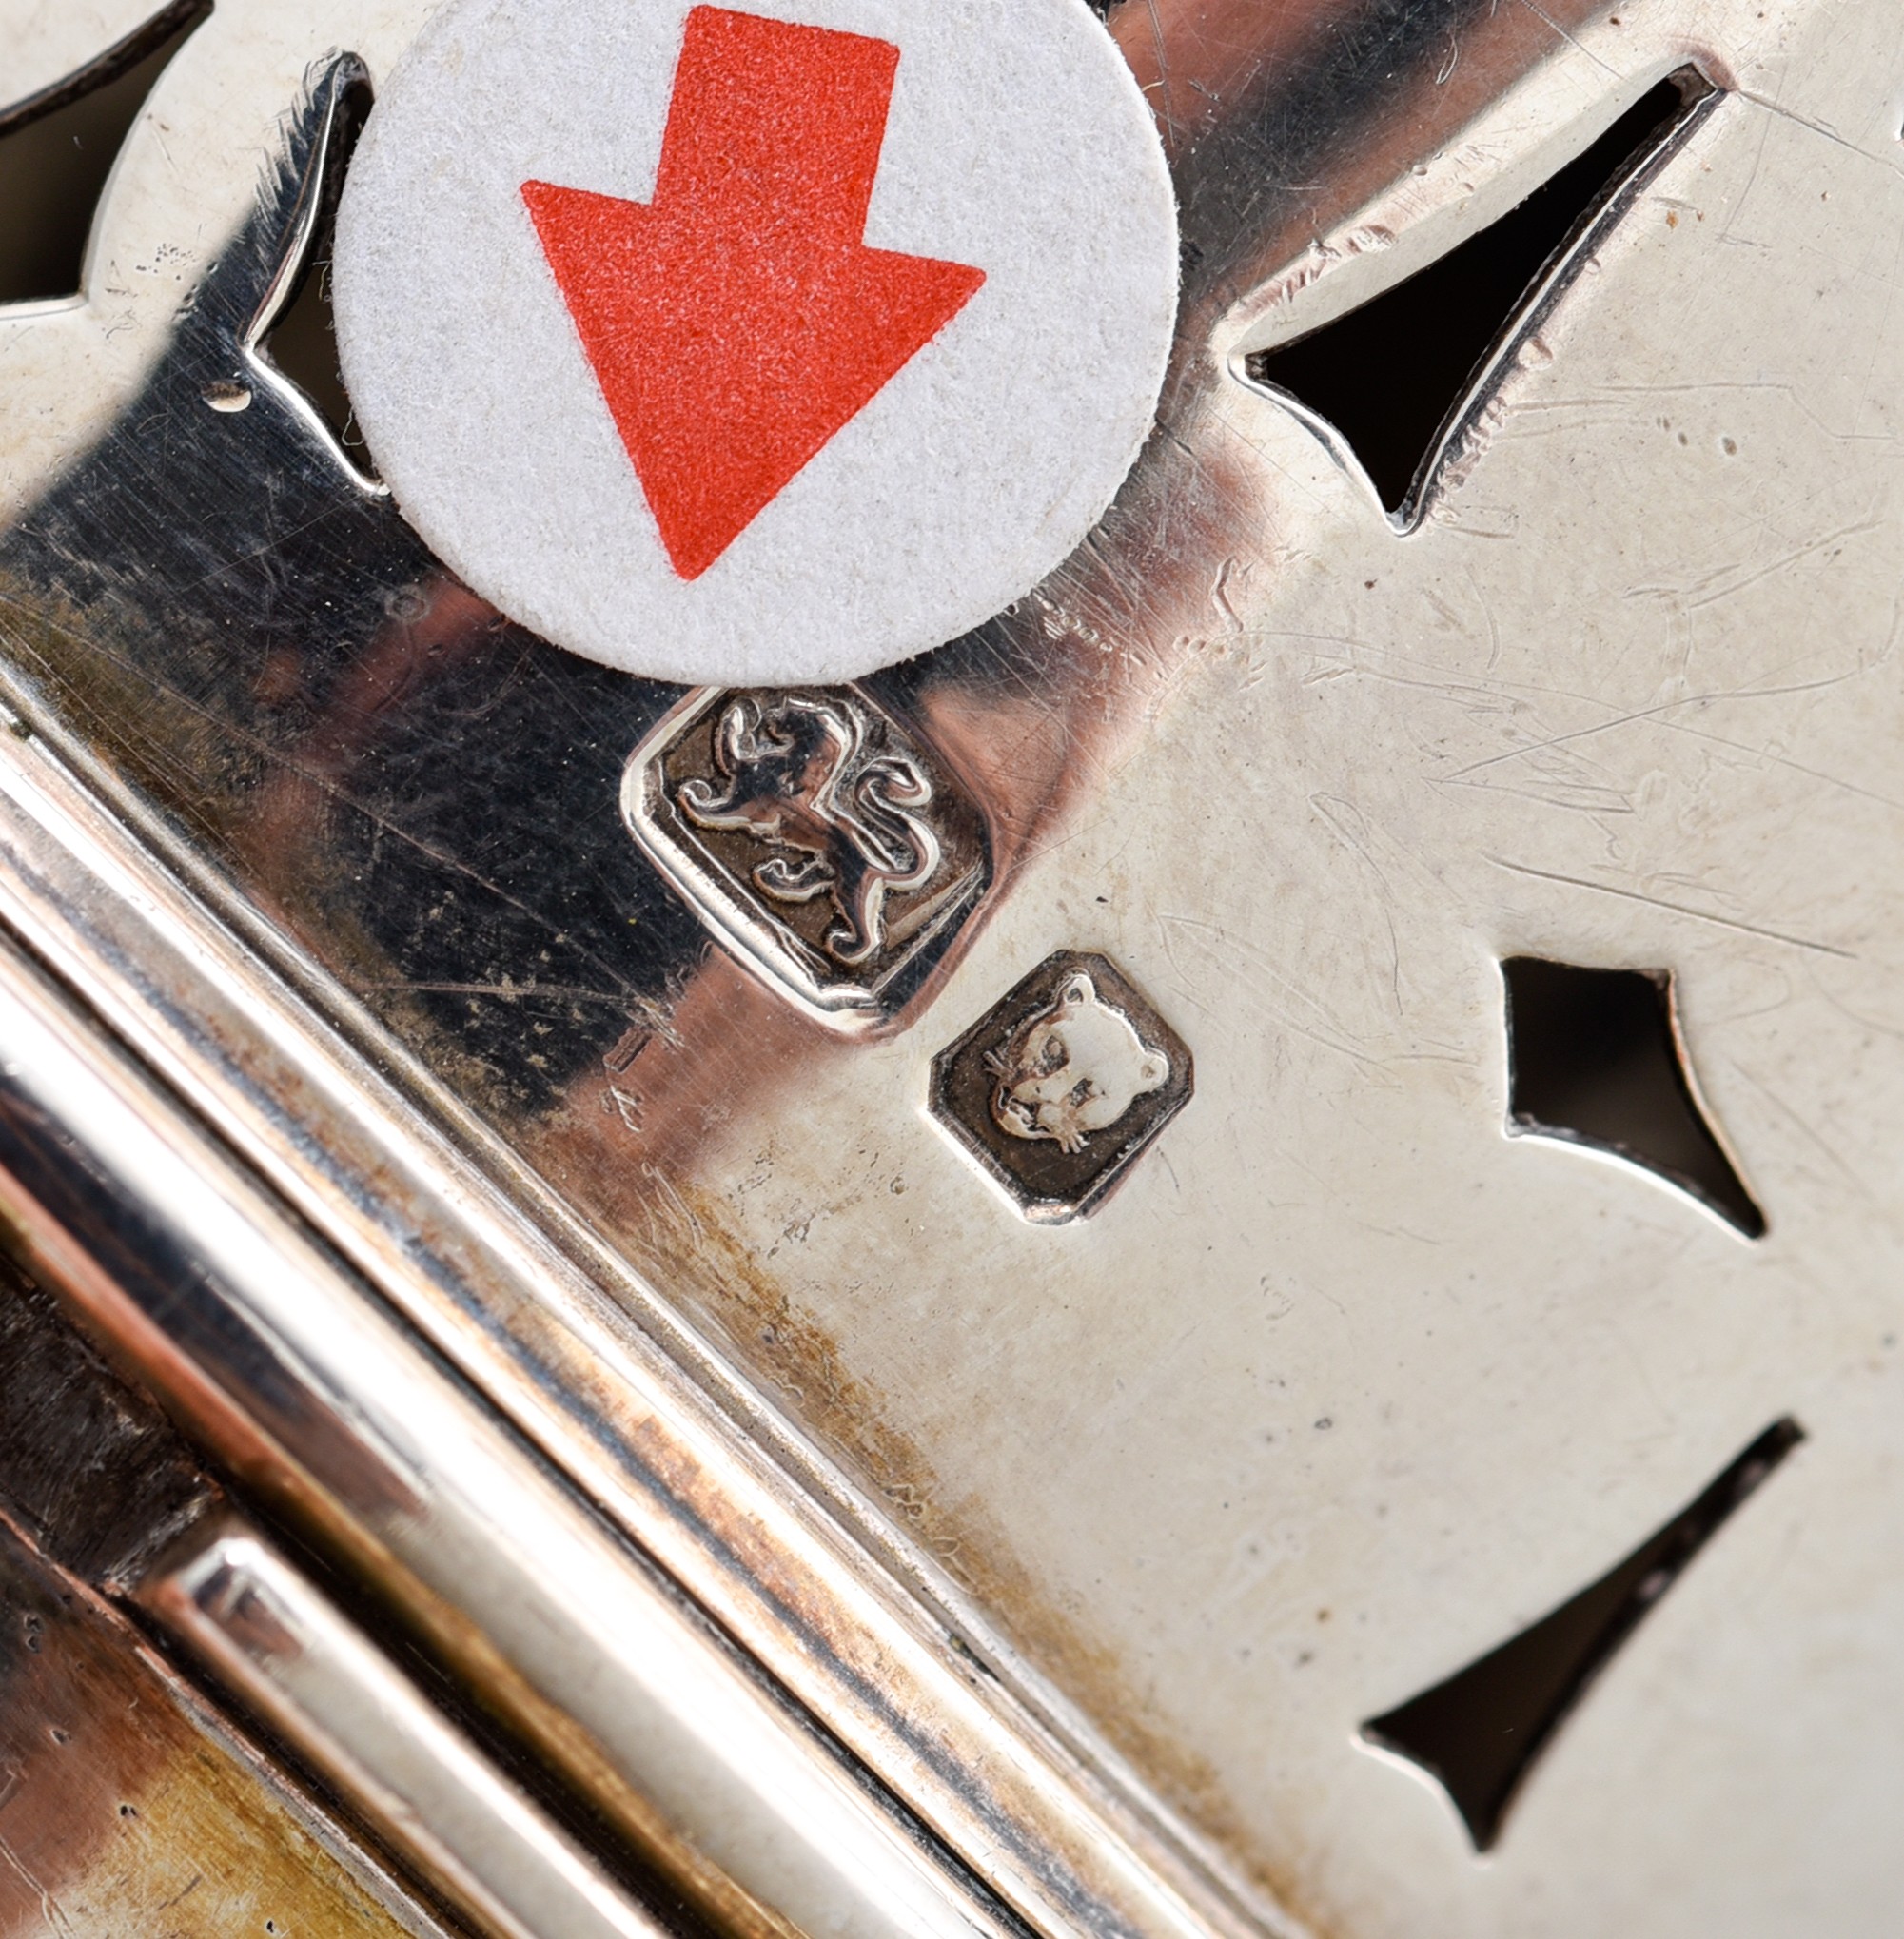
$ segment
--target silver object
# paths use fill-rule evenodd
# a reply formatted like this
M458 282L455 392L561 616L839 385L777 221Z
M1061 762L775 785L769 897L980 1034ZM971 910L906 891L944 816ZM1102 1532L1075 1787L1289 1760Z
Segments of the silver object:
M850 1030L888 1024L928 980L991 883L991 844L979 813L945 764L869 693L844 690L694 694L664 716L630 757L620 795L628 827L657 869L736 956L821 1022Z
M1032 971L932 1063L932 1109L950 1132L1035 1221L1060 1223L1094 1211L1193 1092L1193 1063L1188 1047L1108 959L1061 951Z
M143 1604L224 1682L236 1690L330 1777L351 1803L398 1840L410 1858L484 1933L503 1939L655 1939L664 1929L611 1883L492 1766L314 1586L250 1532L227 1529L197 1542L145 1584Z
M10 1215L35 1270L353 1582L391 1598L398 1629L487 1690L563 1783L634 1816L715 1828L718 1863L674 1867L713 1918L806 1918L836 1881L854 1903L1043 1930L1188 1935L1315 1929L1464 1939L1480 1929L1878 1933L1890 1929L1896 1862L1877 1825L1904 1788L1889 1695L1901 1537L1883 1478L1895 1466L1896 1239L1890 1156L1903 1117L1890 685L1899 576L1894 20L1876 0L1659 9L1319 5L1216 18L1190 7L1119 10L1111 26L1160 106L1187 216L1179 361L1156 437L1092 543L1036 595L965 640L865 687L983 821L993 882L891 1009L837 994L830 891L792 903L728 871L729 925L674 894L622 817L628 754L684 697L542 651L442 576L357 453L269 370L273 337L321 232L331 139L365 74L373 87L422 9L227 0L183 48L127 147L90 249L85 302L0 317L0 652L14 731L0 737ZM1108 958L1194 1055L1196 1100L1130 1167L1114 1198L1061 1231L1022 1216L932 1121L932 1061L1057 950ZM1672 122L1588 211L1466 387L1394 518L1328 416L1268 389L1267 359L1401 285L1504 215L1691 58L1713 90ZM1447 1795L1361 1733L1526 1632L1671 1520L1771 1420L1807 1435L1631 1633L1524 1786L1492 1861L1476 1855ZM1752 1239L1613 1152L1511 1136L1501 959L1670 970L1683 1058L1769 1225ZM598 1763L551 1719L615 1733L643 1671L597 1644L540 1653L594 1619L550 1593L578 1562L699 1667L847 1840L803 1845L738 1740L682 1723L672 1777L629 1742ZM34 98L139 23L137 7L5 13L10 100ZM510 1480L491 1497L402 1436L427 1415ZM768 960L793 917L825 918L801 1002ZM546 1635L505 1634L512 1609L548 1613Z
M546 1472L532 1453L439 1372L332 1260L176 1117L161 1094L105 1054L88 1055L84 1031L17 961L0 964L0 1170L27 1256L66 1288L165 1402L194 1422L227 1465L372 1568L382 1588L553 1765L569 1770L677 1888L700 1893L741 1929L780 1917L850 1934L999 1931L991 1910L932 1865L850 1768L816 1751L801 1720ZM351 1725L342 1690L326 1699L279 1653L271 1689L314 1704L361 1792L392 1753ZM149 1592L202 1653L211 1648L198 1577ZM448 1751L442 1823L424 1827L452 1855L472 1831L456 1800L469 1797L471 1775ZM280 1602L298 1595L253 1556L245 1566ZM111 1152L110 1180L90 1176L83 1153ZM228 1635L213 1667L237 1669ZM489 1903L498 1880L469 1878ZM335 1635L320 1654L351 1655ZM372 1670L335 1671L360 1686Z

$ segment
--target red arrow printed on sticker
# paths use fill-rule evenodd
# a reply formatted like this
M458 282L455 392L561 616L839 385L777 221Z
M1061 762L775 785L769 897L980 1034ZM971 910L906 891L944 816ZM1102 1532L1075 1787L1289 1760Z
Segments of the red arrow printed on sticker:
M877 39L698 5L688 15L651 204L534 181L521 189L539 237L678 576L693 580L707 570L805 465L961 310L986 280L979 268L865 246L863 237L900 50Z

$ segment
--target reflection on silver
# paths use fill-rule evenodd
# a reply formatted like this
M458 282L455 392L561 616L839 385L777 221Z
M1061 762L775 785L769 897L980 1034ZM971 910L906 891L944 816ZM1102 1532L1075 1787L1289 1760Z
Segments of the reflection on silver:
M747 966L822 1022L854 1030L887 1020L902 1008L941 959L991 880L989 847L983 822L948 770L886 709L858 688L821 691L701 692L669 714L632 754L622 783L623 816L641 848L704 922Z
M343 1557L375 1569L383 1589L552 1766L584 1787L663 1871L747 1939L767 1939L783 1922L852 1939L1000 1939L1008 1925L889 1806L864 1773L822 1749L782 1695L589 1514L485 1409L443 1375L352 1277L181 1116L166 1095L112 1053L10 950L0 947L0 1190L27 1267L59 1291L234 1473L304 1522Z
M523 1178L513 1205L311 1007L258 969L243 944L84 788L49 737L0 711L0 914L235 1145L465 1379L488 1395L595 1502L841 1740L1041 1929L1235 1938L1260 1930L1170 1837L1089 1770L1001 1677L972 1675L972 1655L945 1647L955 1618L901 1584L904 1557L873 1548L878 1524L836 1474L819 1463L595 1236L571 1224ZM176 1411L228 1435L234 1423L216 1388L187 1382L195 1337L186 1328L171 1368ZM535 1229L532 1210L566 1235L567 1256ZM641 1318L637 1327L599 1297L605 1287ZM57 1246L56 1222L41 1222L39 1244ZM331 1015L351 1013L333 988ZM388 1557L363 1564L381 1578Z
M69 1517L55 1509L52 1534L85 1570L76 1574L23 1533L47 1527L14 1490L33 1460L15 1434L26 1417L64 1411L74 1428L52 1488L115 1516L142 1504L111 1425L124 1400L136 1418L147 1410L109 1376L97 1385L31 1318L21 1339L18 1275L5 1273L0 1301L5 1373L0 1384L0 1469L9 1498L0 1528L0 1928L12 1939L471 1939L461 1921L453 1928L298 1780L271 1767L251 1736L236 1730L97 1588L99 1554L71 1554ZM145 1571L129 1566L104 1578L122 1592ZM79 1394L61 1376L77 1372Z
M261 385L241 414L207 403L291 254L322 89L278 131L307 63L335 42L379 73L428 10L423 0L221 8L190 48L210 116L131 148L102 228L104 264L86 313L3 321L14 410L0 482L8 693L42 738L0 736L9 916L507 1414L1012 1906L1043 1929L1181 1933L1275 1920L1274 1881L1332 1926L1474 1930L1541 1895L1591 1923L1607 1821L1541 1848L1577 1863L1439 1870L1433 1836L1345 1768L1350 1685L1424 1644L1399 1508L1390 1572L1338 1548L1371 1617L1359 1653L1325 1654L1299 1678L1266 1646L1265 1577L1209 1586L1230 1550L1177 1483L1198 1473L1185 1439L1253 1405L1221 1372L1256 1322L1258 1273L1313 1232L1330 1270L1382 1283L1431 1242L1401 1234L1382 1185L1423 1126L1480 1120L1455 936L1637 943L1606 911L1642 910L1688 947L1751 932L1811 934L1785 905L1836 892L1887 795L1861 742L1832 710L1861 707L1885 676L1882 632L1830 588L1897 580L1867 551L1878 394L1842 393L1787 344L1757 350L1745 311L1892 349L1879 278L1846 271L1895 131L1850 115L1838 70L1877 73L1880 6L1662 5L1624 28L1590 0L1179 0L1110 13L1164 120L1185 196L1186 323L1157 437L1090 546L1037 594L972 637L869 684L981 803L1015 897L988 935L969 920L970 1008L932 1021L948 1037L1042 951L1084 933L1108 945L1266 1094L1266 1028L1290 1047L1282 1126L1231 1087L1231 1150L1202 1140L1193 1192L1222 1267L1206 1278L1198 1387L1179 1361L1142 1390L1143 1415L1111 1413L1174 1230L1134 1193L1096 1229L1047 1244L977 1205L975 1256L922 1193L862 1192L811 1132L808 1099L823 1092L841 1123L887 1107L905 1042L867 1054L756 994L626 837L617 801L627 754L681 696L544 652L446 578L304 418ZM1734 93L1680 150L1681 223L1654 198L1635 211L1651 259L1700 266L1635 280L1633 224L1596 224L1555 314L1584 326L1482 375L1427 517L1404 544L1315 428L1236 379L1247 352L1323 325L1511 207L1696 44L1777 106ZM1092 1288L1099 1446L1148 1462L1184 1548L1174 1599L1087 1526L1083 1464L1020 1457L1000 1398L1001 1342L1042 1397L1073 1364L977 1318L991 1260L1021 1311L1063 1309L1080 1247L1103 1271ZM1797 644L1846 651L1737 772L1748 774L1765 836L1744 862L1686 844L1741 798L1623 736L1662 731L1659 695L1721 649L1728 707ZM1239 1479L1279 1527L1335 1539L1367 1428L1336 1421L1318 1482ZM1793 572L1722 578L1693 610L1721 532L1754 557L1776 499L1804 592L1792 612L1770 590ZM933 1379L889 1354L856 1263L879 1259L917 1302ZM666 1012L643 1054L638 1145L604 1114L603 1056L652 1009ZM1821 992L1845 1018L1881 1013L1882 964L1814 950ZM1644 397L1624 345L1677 314L1683 404ZM959 1120L1019 1165L1069 1156L993 1123L984 1040ZM1658 555L1644 599L1561 536L1636 534ZM1448 783L1589 748L1605 768L1514 793ZM1263 1213L1264 1166L1331 1157L1313 1208ZM1384 1375L1314 1331L1286 1358L1371 1397ZM1655 903L1663 875L1698 860L1728 898L1714 919ZM164 1308L175 1374L224 1350L217 1330ZM739 872L737 954L791 913ZM1671 475L1651 421L1711 434L1711 466ZM1831 1123L1854 1088L1787 1068L1805 1126ZM1338 1140L1337 1061L1386 1110ZM349 1419L363 1370L325 1361L334 1387L283 1391ZM760 1205L829 1207L780 1250ZM1517 1466L1504 1417L1472 1424L1491 1468ZM1723 470L1743 413L1769 464ZM1693 1332L1651 1334L1662 1364L1698 1364ZM803 1361L777 1322L805 1303L817 1349ZM880 1465L878 1437L913 1438L917 1472ZM1496 1562L1448 1577L1447 1620ZM1847 1053L1816 1005L1818 1070ZM1710 278L1711 292L1672 311L1674 276ZM946 1149L929 1196L964 1203ZM1039 1531L1072 1543L1074 1595ZM48 753L54 739L119 824ZM1884 1064L1867 1037L1858 1061L1875 1093Z
M490 1939L659 1939L662 1930L426 1701L415 1686L305 1578L247 1530L195 1535L189 1554L172 1558L141 1586L138 1599L198 1660L261 1715Z

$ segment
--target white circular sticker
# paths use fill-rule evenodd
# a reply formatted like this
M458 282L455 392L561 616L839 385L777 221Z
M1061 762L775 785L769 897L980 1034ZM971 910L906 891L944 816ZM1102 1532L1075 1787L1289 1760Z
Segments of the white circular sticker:
M389 76L353 164L339 221L334 276L342 368L367 444L402 511L436 553L480 595L558 644L617 668L697 685L851 679L958 636L1033 588L1084 539L1124 480L1150 428L1175 323L1176 211L1158 134L1131 73L1082 0L752 0L744 9L638 0L448 0Z

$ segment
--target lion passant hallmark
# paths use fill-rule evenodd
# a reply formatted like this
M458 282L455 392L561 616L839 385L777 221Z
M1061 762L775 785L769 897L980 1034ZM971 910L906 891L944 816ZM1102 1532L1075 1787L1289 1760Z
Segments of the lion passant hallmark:
M1904 1899L1904 145L1900 0L0 0L0 1936L360 1931L369 1939L740 1939L1894 1938Z
M630 757L622 786L622 816L638 843L710 930L747 966L811 1014L844 1030L874 1028L896 1015L937 964L991 881L991 847L983 817L948 767L892 713L856 688L701 692L666 715Z

